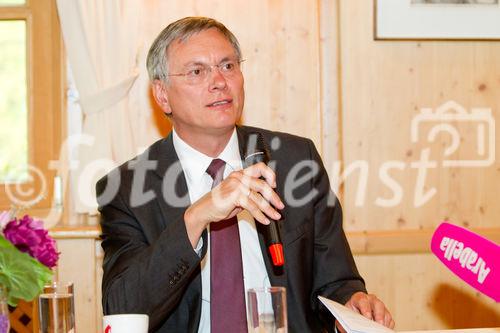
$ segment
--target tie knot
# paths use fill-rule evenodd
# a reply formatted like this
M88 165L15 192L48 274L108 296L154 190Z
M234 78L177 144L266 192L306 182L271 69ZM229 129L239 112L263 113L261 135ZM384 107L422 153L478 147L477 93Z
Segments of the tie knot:
M223 160L219 159L213 159L206 171L212 178L214 180L214 184L217 180L219 184L223 177L223 175L225 163Z

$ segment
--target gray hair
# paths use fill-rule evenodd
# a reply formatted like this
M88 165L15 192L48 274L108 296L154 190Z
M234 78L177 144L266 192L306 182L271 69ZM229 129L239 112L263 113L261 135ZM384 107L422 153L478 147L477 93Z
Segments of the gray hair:
M150 81L159 80L168 83L168 65L167 52L170 45L177 40L183 42L194 34L213 28L221 32L233 46L239 60L241 60L241 51L238 41L232 32L221 23L212 18L202 17L185 17L170 24L159 34L151 46L149 50L146 62Z

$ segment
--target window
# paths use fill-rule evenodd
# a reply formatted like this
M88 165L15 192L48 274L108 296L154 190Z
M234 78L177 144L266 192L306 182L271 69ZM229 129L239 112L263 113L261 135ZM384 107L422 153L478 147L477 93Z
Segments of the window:
M26 181L28 177L27 172L28 163L27 158L28 139L27 134L27 102L26 67L26 26L24 20L1 20L0 25L0 64L0 102L0 118L2 122L0 129L0 171L0 180L4 183L20 181Z
M29 212L38 215L43 215L51 206L53 191L54 170L49 169L49 161L58 159L60 143L63 134L62 117L62 109L64 97L62 86L63 79L62 42L55 0L0 0L0 185L0 210L7 209L13 204L31 206Z

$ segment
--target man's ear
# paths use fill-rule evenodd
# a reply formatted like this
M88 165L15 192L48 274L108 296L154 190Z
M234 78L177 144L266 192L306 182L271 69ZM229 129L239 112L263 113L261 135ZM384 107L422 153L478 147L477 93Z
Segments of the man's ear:
M154 98L156 102L160 107L166 115L170 115L172 112L169 101L168 95L165 84L163 81L157 79L153 81L152 86L152 90Z

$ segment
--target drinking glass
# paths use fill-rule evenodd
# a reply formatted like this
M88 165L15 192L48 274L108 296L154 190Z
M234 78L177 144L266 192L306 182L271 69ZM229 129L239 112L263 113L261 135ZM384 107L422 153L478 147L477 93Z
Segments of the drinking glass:
M45 286L42 294L38 297L40 333L74 333L75 329L74 302L73 283L69 282L54 282Z
M286 289L283 287L266 287L264 288L255 288L247 290L248 315L247 317L249 332L260 333L288 333L286 294Z

